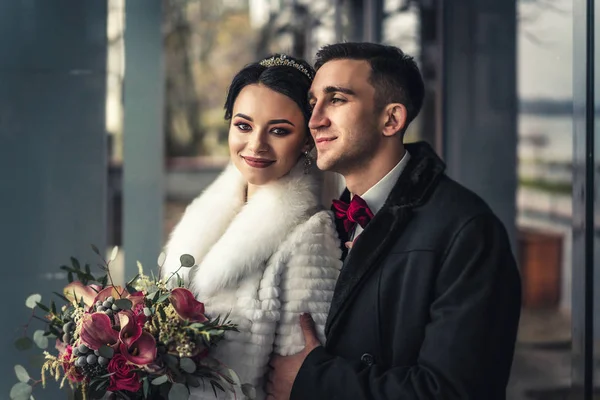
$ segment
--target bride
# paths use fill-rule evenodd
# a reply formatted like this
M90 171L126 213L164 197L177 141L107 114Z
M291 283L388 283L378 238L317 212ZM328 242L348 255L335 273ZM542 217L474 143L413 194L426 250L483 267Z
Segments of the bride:
M307 125L311 113L306 97L315 71L305 61L278 54L243 68L234 78L230 86L225 105L225 118L230 121L229 144L231 163L215 181L188 206L181 220L173 230L165 250L167 256L162 275L167 276L180 267L179 257L185 253L194 255L197 265L190 270L185 269L183 279L199 300L204 302L210 314L230 314L230 319L238 325L240 332L228 332L228 340L219 344L214 353L216 358L237 372L242 382L253 384L257 391L257 399L265 399L263 388L271 354L292 355L305 348L298 318L301 313L312 313L321 342L325 343L324 328L332 296L341 265L341 252L332 214L324 209L338 193L324 193L323 176L314 165L311 151L313 144ZM194 389L191 398L214 399L213 390L207 384L207 389Z

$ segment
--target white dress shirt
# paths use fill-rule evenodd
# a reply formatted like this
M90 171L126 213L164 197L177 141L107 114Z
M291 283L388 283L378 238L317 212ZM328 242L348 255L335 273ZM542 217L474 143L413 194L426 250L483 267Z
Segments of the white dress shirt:
M378 182L364 193L361 197L367 204L372 213L375 214L382 208L384 204L398 180L402 172L410 159L410 154L405 150L405 154L398 164ZM351 236L351 241L353 241L364 229L357 223L355 229Z

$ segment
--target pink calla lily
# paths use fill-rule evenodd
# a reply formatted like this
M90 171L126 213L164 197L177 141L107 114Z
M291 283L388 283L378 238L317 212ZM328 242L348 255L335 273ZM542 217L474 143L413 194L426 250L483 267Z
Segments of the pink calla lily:
M88 308L93 304L94 300L98 294L99 289L100 291L100 286L96 285L89 285L87 286L78 281L74 281L66 286L63 290L63 294L69 301L74 302L79 302L83 298L85 304Z
M120 353L130 362L136 365L141 366L147 365L155 360L157 351L156 342L154 338L150 333L143 332L136 341L132 342L130 346L128 346L124 343L120 343Z
M97 350L104 345L112 346L118 342L120 333L112 329L112 324L110 318L106 314L100 313L94 313L92 314L84 314L83 317L82 327L80 336L82 343L92 350Z
M176 288L171 291L169 299L180 318L194 322L204 322L208 320L204 313L205 311L204 304L196 300L193 294L188 289L182 288Z
M132 311L122 311L118 313L121 329L119 335L119 340L123 343L128 347L138 340L142 334L142 328L138 322L136 317Z

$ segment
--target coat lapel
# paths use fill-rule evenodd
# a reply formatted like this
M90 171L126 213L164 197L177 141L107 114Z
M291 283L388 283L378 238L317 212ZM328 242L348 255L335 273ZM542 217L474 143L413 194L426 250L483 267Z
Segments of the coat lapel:
M384 206L374 217L354 243L353 247L346 258L335 289L325 329L328 339L343 312L349 305L352 299L368 276L372 273L388 253L392 245L398 240L411 217L413 208L422 204L427 198L445 169L443 162L438 158L429 145L422 142L405 145L412 157L389 196Z

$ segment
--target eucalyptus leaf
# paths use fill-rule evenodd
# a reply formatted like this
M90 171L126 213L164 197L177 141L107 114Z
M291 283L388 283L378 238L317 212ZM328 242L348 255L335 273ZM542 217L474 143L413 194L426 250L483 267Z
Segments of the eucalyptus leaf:
M28 337L21 337L15 341L15 345L18 350L25 350L30 349L33 345L34 344L32 340Z
M32 393L32 386L28 384L23 382L19 382L12 387L10 393L10 399L15 400L28 400Z
M168 400L188 400L189 396L189 393L187 388L184 384L178 383L174 383L169 391Z
M256 389L250 384L246 383L241 386L243 394L251 400L254 400L256 397Z
M146 376L143 380L143 392L144 398L147 398L148 396L149 390L150 388L150 384L147 377Z
M180 257L181 266L183 267L190 268L194 266L195 265L195 261L194 257L188 254L185 254Z
M195 372L196 370L196 364L189 358L185 357L180 360L180 366L185 372L190 373L190 374Z
M102 345L98 350L98 351L100 355L101 356L108 359L112 358L114 355L114 349L106 345Z
M169 368L173 369L177 368L178 363L177 362L177 358L174 356L170 354L165 354L163 357L163 359L165 363Z
M197 376L191 375L186 375L186 381L188 385L189 386L197 388L198 387L201 385L201 378Z
M170 297L170 293L166 293L162 295L155 301L158 303L164 302L163 301Z
M132 308L132 304L133 305L131 300L124 298L120 299L118 299L114 301L114 304L118 306L120 309L125 310L129 310Z
M166 255L165 252L161 252L158 257L157 261L157 265L160 267L162 267L166 259Z
M229 369L228 371L230 376L236 385L241 385L241 382L237 374L233 369Z
M42 298L40 294L32 294L27 298L25 303L27 307L32 309L35 308L37 303L40 302L41 302Z
M166 375L162 375L158 377L153 379L151 382L151 384L157 386L162 384L168 381L168 376Z
M33 339L37 346L41 349L46 349L48 346L48 338L43 334L46 333L42 330L36 330L33 335Z
M20 382L27 383L30 379L30 377L28 373L25 368L21 365L15 365L14 367L15 373L17 377Z
M114 246L111 253L109 260L109 262L111 262L115 260L118 254L119 248L118 246Z

